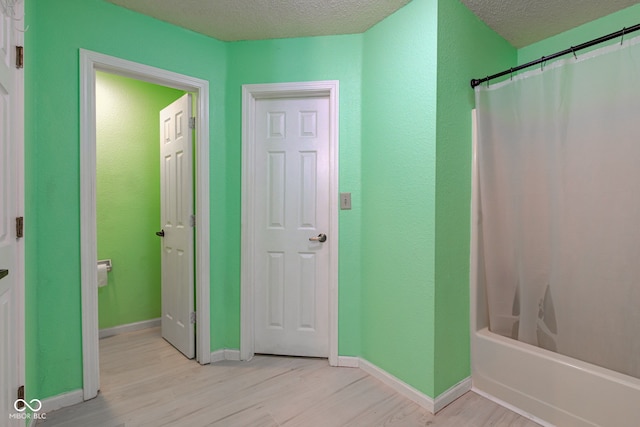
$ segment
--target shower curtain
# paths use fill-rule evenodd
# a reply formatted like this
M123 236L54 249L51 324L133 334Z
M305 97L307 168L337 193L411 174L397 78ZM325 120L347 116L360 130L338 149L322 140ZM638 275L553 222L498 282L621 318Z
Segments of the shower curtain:
M478 123L478 159L480 214L480 260L486 281L489 327L492 332L639 378L640 371L640 37L550 64L501 83L475 88Z

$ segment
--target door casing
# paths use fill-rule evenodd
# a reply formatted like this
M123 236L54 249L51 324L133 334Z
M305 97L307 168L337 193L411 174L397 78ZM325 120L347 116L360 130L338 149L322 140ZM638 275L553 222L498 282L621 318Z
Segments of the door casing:
M96 187L96 113L95 72L98 70L195 93L197 101L195 107L196 122L195 163L196 170L195 181L196 212L197 224L196 229L195 262L197 341L196 358L200 364L207 364L211 362L210 339L210 268L209 167L209 86L208 81L86 50L80 49L80 170L81 254L82 323L83 349L83 399L87 400L96 397L99 389L98 302L97 273Z
M7 131L6 135L9 150L5 153L9 162L14 162L9 181L15 190L8 192L5 197L14 199L8 205L11 209L7 212L9 229L15 227L15 217L24 217L25 209L25 188L24 184L25 166L24 150L25 146L24 129L25 114L24 109L24 68L16 68L16 46L24 46L24 5L18 1L13 7L13 13L7 15L0 13L0 19L4 20L7 27L2 29L7 31L4 35L6 53L7 66L12 74L10 92L8 97L8 102L4 107L8 110L9 122L5 124L6 128L0 131ZM13 362L8 364L7 368L14 371L15 376L9 384L1 384L0 387L25 385L25 373L26 369L25 346L26 337L25 318L26 307L25 298L25 247L24 238L15 238L16 230L8 230L9 239L15 239L15 244L11 244L8 250L14 251L15 261L11 267L0 264L0 268L9 268L9 275L2 280L14 280L13 289L8 292L14 292L13 306L9 308L13 311L13 315L3 327L7 327L13 335L13 341L17 347L8 349L3 355ZM20 421L15 419L9 419L9 425L20 425ZM17 388L10 390L12 396L17 397ZM27 230L24 235L28 235L29 218L25 219ZM29 394L27 389L27 399L38 397ZM10 405L11 409L14 402L12 398ZM8 357L11 352L15 358Z
M243 85L242 116L242 206L241 247L241 322L240 355L241 360L250 360L254 354L254 283L255 282L253 252L256 231L252 221L254 214L253 189L255 162L255 106L257 99L268 99L329 96L329 177L329 226L327 243L329 247L329 314L329 365L338 367L338 219L339 197L338 191L339 149L339 82L335 80L323 81Z

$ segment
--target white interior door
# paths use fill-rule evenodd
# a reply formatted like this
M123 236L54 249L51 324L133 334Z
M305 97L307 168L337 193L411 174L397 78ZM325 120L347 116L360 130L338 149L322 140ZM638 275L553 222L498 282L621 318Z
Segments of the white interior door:
M162 318L161 322L162 336L188 358L195 357L195 318L191 318L194 309L193 217L192 130L190 126L191 108L191 95L188 93L161 111L160 116L161 207L162 239Z
M313 97L312 98L262 99L256 101L255 145L256 149L255 178L255 243L254 344L256 353L320 357L328 357L329 340L328 331L329 245L323 242L336 236L327 235L329 228L329 97Z
M0 7L0 271L0 424L11 426L24 425L24 421L16 418L24 408L15 409L14 404L17 398L17 391L23 376L23 314L21 252L21 245L16 233L16 217L20 216L22 183L21 150L23 141L21 136L23 95L21 70L17 70L15 64L15 25L17 21L7 15L5 10Z

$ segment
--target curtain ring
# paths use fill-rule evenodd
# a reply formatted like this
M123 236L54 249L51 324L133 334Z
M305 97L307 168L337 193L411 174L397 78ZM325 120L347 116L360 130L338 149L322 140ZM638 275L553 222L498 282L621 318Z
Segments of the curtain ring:
M624 38L626 27L623 27L622 32L620 45L622 45L624 40Z
M574 46L571 46L571 50L575 59L577 60L578 59L576 54L575 51Z
M487 76L486 79L486 87L489 88L489 76Z
M513 67L511 67L510 70L510 80L513 80Z
M543 71L545 57L543 56L542 56L540 61L541 67L541 71Z

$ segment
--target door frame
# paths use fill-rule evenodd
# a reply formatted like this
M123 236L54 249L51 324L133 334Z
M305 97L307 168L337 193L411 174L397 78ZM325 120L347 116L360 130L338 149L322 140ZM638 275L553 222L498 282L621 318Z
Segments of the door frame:
M322 81L263 84L248 84L242 86L242 208L241 243L241 319L240 356L241 360L250 360L254 355L254 290L255 284L253 250L256 239L256 232L253 222L255 211L253 182L255 178L255 118L256 101L262 99L297 98L325 96L329 98L329 226L328 234L329 260L328 316L329 326L329 365L338 366L338 219L339 197L338 191L339 151L339 82L335 80Z
M97 273L96 180L96 100L95 83L97 70L132 78L197 94L195 112L196 117L195 158L195 189L197 225L195 229L195 251L194 258L196 265L195 275L197 324L196 341L196 360L201 364L209 364L211 359L210 342L210 230L209 201L209 82L204 80L83 49L80 49L80 200L81 226L81 279L82 301L83 391L84 401L97 396L99 387L98 300Z
M24 68L16 68L16 47L21 45L24 49L24 5L20 1L14 5L13 15L0 14L0 20L9 15L11 21L10 26L9 62L8 66L13 74L11 91L8 109L10 113L9 131L8 138L13 150L9 150L9 161L15 161L15 175L8 180L15 186L15 198L13 208L8 214L12 217L9 223L10 228L15 226L15 218L25 216L25 115ZM5 280L15 280L14 295L14 313L15 317L9 320L10 327L15 335L15 342L17 346L15 365L8 368L16 370L16 379L19 385L25 385L26 373L26 292L25 269L25 237L16 238L15 268L8 273L13 277ZM25 218L24 230L26 236L29 231L29 218ZM27 396L33 398L28 389L26 389ZM15 227L9 234L15 235Z

